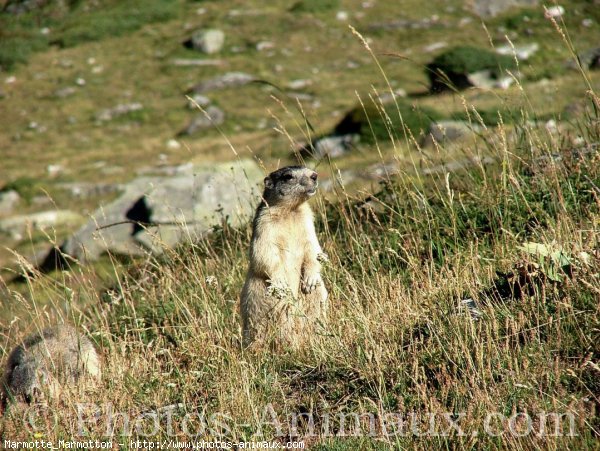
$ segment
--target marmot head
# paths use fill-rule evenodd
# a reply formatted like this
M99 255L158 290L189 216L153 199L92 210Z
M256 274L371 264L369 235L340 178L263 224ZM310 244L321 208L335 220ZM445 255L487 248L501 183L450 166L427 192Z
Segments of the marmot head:
M265 190L263 196L269 205L287 204L291 206L296 206L302 203L315 194L318 185L316 172L308 168L300 166L288 166L273 172L264 179Z

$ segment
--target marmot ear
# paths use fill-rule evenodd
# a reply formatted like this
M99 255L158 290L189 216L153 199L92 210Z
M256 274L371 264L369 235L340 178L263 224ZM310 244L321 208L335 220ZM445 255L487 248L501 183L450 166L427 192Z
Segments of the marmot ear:
M268 176L264 179L264 182L265 188L270 189L274 187L272 179Z

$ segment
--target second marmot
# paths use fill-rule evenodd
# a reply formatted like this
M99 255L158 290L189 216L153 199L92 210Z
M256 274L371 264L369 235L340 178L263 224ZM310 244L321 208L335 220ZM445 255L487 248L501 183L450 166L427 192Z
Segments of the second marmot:
M306 201L317 192L317 173L307 168L298 166L289 166L275 171L265 178L263 199L256 212L253 223L253 231L250 249L250 263L246 281L241 294L241 312L244 341L245 345L274 339L280 343L296 348L315 334L316 330L326 319L328 294L321 277L321 266L319 261L322 251L315 232L313 213Z

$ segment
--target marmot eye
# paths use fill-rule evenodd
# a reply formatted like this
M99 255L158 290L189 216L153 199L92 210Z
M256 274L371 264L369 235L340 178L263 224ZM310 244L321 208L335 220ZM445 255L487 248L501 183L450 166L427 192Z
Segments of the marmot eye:
M317 173L313 173L310 177L313 181L316 181L318 176Z
M293 175L291 174L287 174L283 176L282 175L282 180L284 181L288 181L293 179Z

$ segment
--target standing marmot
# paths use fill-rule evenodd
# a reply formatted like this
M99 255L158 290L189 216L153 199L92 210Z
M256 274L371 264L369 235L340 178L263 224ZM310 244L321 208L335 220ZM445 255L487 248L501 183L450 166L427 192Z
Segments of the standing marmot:
M245 345L271 338L292 347L298 347L303 340L313 335L314 327L325 320L327 308L327 293L320 274L321 266L318 260L322 251L316 236L312 211L306 201L317 192L317 174L308 168L297 166L290 166L278 170L265 177L263 199L256 212L253 223L253 232L250 250L250 263L246 281L241 294L241 312L244 341Z
M100 376L100 363L99 358L94 347L88 338L78 333L73 327L66 325L60 325L45 329L39 333L30 335L18 346L9 355L2 380L2 390L0 394L0 410L12 400L28 403L41 400L45 394L52 398L57 398L61 392L61 385L72 386L84 379L98 380Z

